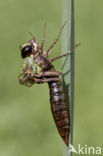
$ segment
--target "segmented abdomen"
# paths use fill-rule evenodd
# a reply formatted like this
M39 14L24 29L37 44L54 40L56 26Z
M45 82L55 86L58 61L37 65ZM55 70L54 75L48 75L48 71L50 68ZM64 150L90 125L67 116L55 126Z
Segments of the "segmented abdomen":
M50 92L50 96L51 108L54 119L56 125L60 135L68 147L69 139L70 127L70 123L69 116L66 104L65 97L62 85L60 81L56 81L58 82L51 82L47 84L49 84Z

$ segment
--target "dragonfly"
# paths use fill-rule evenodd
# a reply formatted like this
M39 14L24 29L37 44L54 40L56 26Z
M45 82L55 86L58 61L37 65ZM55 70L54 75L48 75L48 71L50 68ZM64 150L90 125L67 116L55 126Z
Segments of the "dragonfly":
M48 56L49 56L52 49L56 44L58 41L66 23L66 20L65 22L61 28L56 38L51 45L47 50L44 50L45 37L46 29L46 23L44 26L43 35L41 44L39 44L36 38L30 33L32 35L32 39L30 40L26 43L21 46L20 47L21 52L21 56L23 60L22 70L23 72L18 76L19 82L22 85L29 87L33 86L35 84L49 83L48 84L50 92L50 98L51 110L56 126L61 137L67 146L69 146L70 125L70 114L67 108L66 100L66 96L65 96L63 87L60 76L63 73L56 71L56 70L53 64L53 62L57 60L67 56L71 54L72 53L74 49L71 50L64 54L53 58L49 58ZM74 48L78 47L80 44L80 43L76 45L75 46Z

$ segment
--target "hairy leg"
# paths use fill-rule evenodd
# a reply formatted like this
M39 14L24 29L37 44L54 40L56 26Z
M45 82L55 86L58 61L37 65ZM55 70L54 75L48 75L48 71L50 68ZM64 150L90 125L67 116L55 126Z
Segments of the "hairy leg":
M71 54L75 48L76 48L81 44L79 43L77 44L76 44L74 48L70 51L69 51L66 53L62 55L58 56L54 58L49 59L50 62L52 62L63 57L67 56Z
M38 83L53 82L61 80L60 79L58 76L57 78L55 77L53 78L47 78L39 79L35 78L35 82Z
M32 82L30 78L32 77L29 75L20 74L18 77L19 81L20 84L23 85L27 86L28 87L32 86L34 83L35 82Z
M50 76L56 77L62 74L61 72L53 71L47 71L40 74L38 74L36 75L35 73L34 77L38 78L47 77L52 77Z
M45 76L43 77L37 77L29 75L20 74L18 77L19 81L19 83L28 87L30 87L35 83L41 83L50 82L54 82L60 80L60 78L58 77L56 77L57 75L55 77L45 78Z
M63 29L67 21L65 21L65 22L62 27L61 26L60 32L59 32L57 37L49 48L46 52L46 58L48 56L52 48L55 46L59 39Z

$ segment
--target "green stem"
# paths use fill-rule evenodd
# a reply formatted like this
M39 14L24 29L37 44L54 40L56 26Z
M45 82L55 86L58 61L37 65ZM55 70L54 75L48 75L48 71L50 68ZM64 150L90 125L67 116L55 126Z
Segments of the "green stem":
M73 53L65 58L63 58L62 65L63 79L63 83L64 89L66 96L68 102L67 103L68 109L69 107L70 117L70 129L69 144L73 144L73 124L74 108L74 53ZM74 47L74 0L63 0L63 24L66 19L67 21L67 23L63 31L62 44L62 48L63 54L70 50ZM69 150L63 142L63 156L70 156L73 154L68 152Z

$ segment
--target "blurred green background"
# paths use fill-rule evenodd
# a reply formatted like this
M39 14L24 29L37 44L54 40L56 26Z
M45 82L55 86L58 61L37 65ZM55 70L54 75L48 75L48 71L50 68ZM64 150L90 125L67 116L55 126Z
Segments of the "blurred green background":
M22 61L20 54L19 46L23 44L31 38L28 32L31 32L41 41L44 22L47 21L47 28L45 48L46 50L56 36L61 26L62 12L62 0L23 0L1 0L0 3L0 76L0 145L0 156L49 156L62 156L62 142L57 132L57 130L53 121L50 109L48 84L36 85L30 88L19 85L18 80L18 76L21 72L21 67ZM103 27L103 0L90 0L75 0L75 39L76 43L80 42L83 44L76 50L75 57L75 96L74 129L74 144L76 148L78 144L84 145L86 144L89 146L103 146L103 120L102 122L103 114L102 106L103 98L103 74L102 70L103 64L103 51L102 53L103 45L102 41L103 33L102 29ZM61 42L59 42L52 52L51 57L59 55L61 52ZM60 61L56 61L55 65L60 72Z

